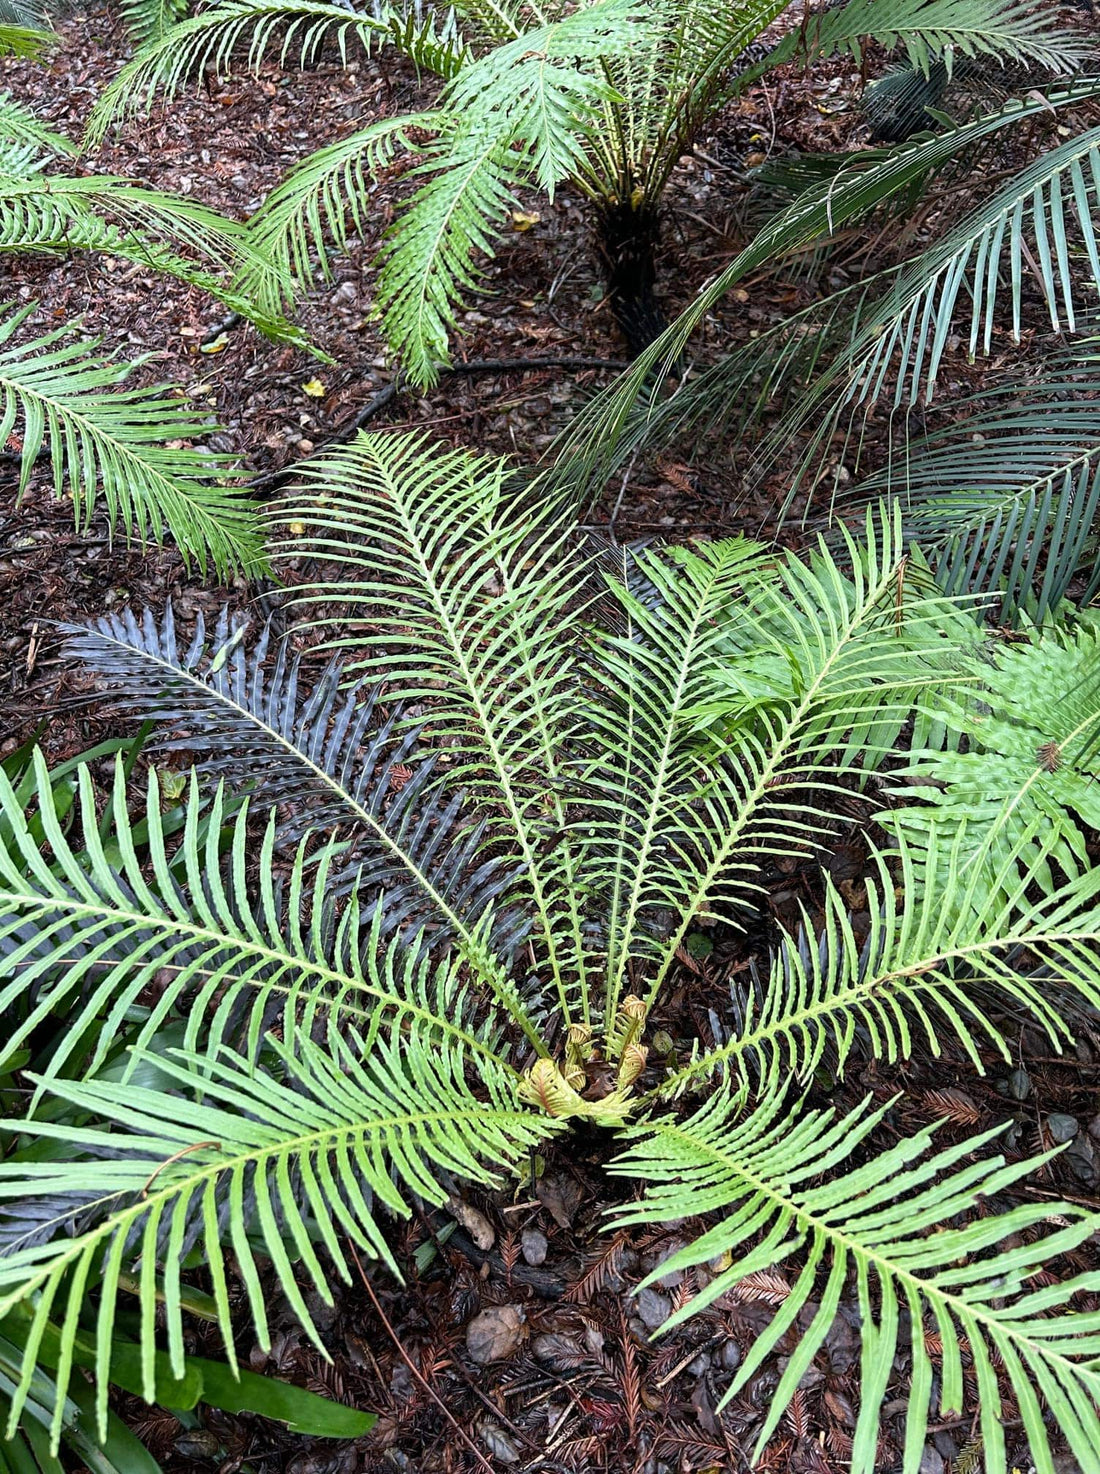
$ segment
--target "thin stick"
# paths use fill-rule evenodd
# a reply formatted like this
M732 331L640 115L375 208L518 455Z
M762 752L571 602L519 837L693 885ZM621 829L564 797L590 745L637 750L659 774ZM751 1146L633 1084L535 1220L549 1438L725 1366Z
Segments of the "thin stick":
M349 1249L365 1289L386 1331L393 1342L401 1358L413 1376L444 1415L459 1437L472 1453L487 1474L495 1474L493 1468L454 1417L409 1356L386 1315L363 1269L354 1245L348 1244Z

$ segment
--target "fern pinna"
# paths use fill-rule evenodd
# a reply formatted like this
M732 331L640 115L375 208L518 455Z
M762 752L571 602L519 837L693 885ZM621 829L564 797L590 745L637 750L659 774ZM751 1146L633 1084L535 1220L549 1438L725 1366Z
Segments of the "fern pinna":
M930 1419L974 1396L989 1469L1006 1468L1002 1420L1015 1408L1040 1468L1052 1468L1051 1418L1084 1469L1100 1469L1100 1326L1075 1297L1100 1288L1096 1271L1037 1286L1036 1270L1087 1241L1098 1219L1071 1203L1014 1206L1013 1186L1036 1165L997 1155L997 1132L937 1147L934 1128L874 1145L882 1107L835 1112L807 1097L823 1060L839 1075L855 1050L898 1062L953 1035L978 1066L992 1051L1012 1059L1002 1015L1022 1009L1062 1047L1077 1007L1099 1005L1100 875L1056 865L1067 838L1033 817L972 832L931 803L872 854L865 939L826 878L825 927L782 938L768 972L678 1061L650 1054L650 1018L695 928L744 924L761 904L761 869L771 858L812 854L829 833L838 793L877 792L875 770L908 729L933 752L928 714L948 697L959 712L988 669L981 625L941 596L888 512L869 513L861 536L798 558L741 538L667 551L595 549L577 533L569 507L516 485L503 465L408 437L366 436L320 459L272 520L285 554L318 575L298 589L293 639L320 637L332 661L310 685L301 651L228 620L183 642L172 621L117 615L68 634L70 647L126 709L160 725L160 755L142 784L122 761L103 800L85 767L63 824L41 758L33 782L0 781L0 936L10 1056L27 1049L31 1100L0 1174L0 1309L25 1327L10 1415L61 1436L77 1350L92 1344L99 1423L105 1428L120 1302L138 1296L143 1393L154 1397L159 1356L182 1372L188 1264L201 1260L230 1359L244 1303L261 1345L268 1342L263 1263L320 1346L310 1307L348 1279L352 1251L400 1273L386 1221L447 1198L456 1179L489 1184L521 1171L535 1146L583 1121L610 1131L610 1170L637 1185L613 1222L704 1221L667 1265L728 1264L668 1322L682 1321L762 1268L787 1265L794 1288L746 1358L735 1388L781 1346L788 1358L759 1439L766 1443L842 1304L859 1303L864 1382L851 1468L874 1471L883 1388L896 1353L911 1358L905 1474L918 1470ZM34 1397L37 1357L56 1340L54 1407ZM168 760L186 750L195 766L183 779ZM1029 881L1048 865L1040 899Z

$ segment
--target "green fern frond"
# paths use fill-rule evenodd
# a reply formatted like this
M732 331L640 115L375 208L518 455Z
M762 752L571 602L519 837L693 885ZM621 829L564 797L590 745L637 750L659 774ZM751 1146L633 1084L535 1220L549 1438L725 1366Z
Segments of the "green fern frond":
M127 536L160 541L170 532L184 556L225 576L235 569L254 571L264 564L254 513L243 490L226 482L232 470L226 459L187 448L167 449L167 441L205 437L211 430L161 388L121 389L133 366L106 361L62 328L21 346L12 340L36 305L31 303L0 322L0 444L18 427L22 442L19 494L24 493L40 451L48 450L55 495L71 494L78 523L86 522L101 499L113 529L121 528Z
M881 823L919 849L926 846L932 826L943 835L955 833L962 849L961 878L987 887L994 896L1016 889L1023 874L1049 890L1056 888L1052 867L1071 880L1086 875L1093 866L1085 831L1100 824L1100 632L1086 625L1071 632L1049 631L1041 640L996 648L969 703L945 697L936 703L936 718L952 737L942 750L916 749L897 776L914 781L891 790L910 802L880 817ZM974 904L970 890L959 891L959 905ZM966 750L955 750L964 737Z
M767 980L736 999L730 1020L719 1020L728 1036L668 1076L659 1088L662 1096L675 1096L721 1073L744 1085L788 1076L806 1084L822 1064L839 1077L857 1046L892 1064L911 1057L918 1043L938 1057L945 1034L958 1038L977 1072L984 1072L983 1051L992 1046L1005 1061L1012 1060L1012 1045L995 1022L988 1002L992 996L1045 1030L1055 1051L1072 1042L1071 1018L1083 1005L1094 1009L1100 1001L1094 958L1100 939L1100 876L1087 874L1048 889L1038 900L1028 899L1021 875L1025 860L1050 858L1058 841L1040 837L1040 824L1018 827L1014 841L989 834L971 841L964 828L929 813L920 841L910 842L900 824L896 851L872 853L873 874L866 879L869 931L861 943L841 894L827 881L819 936L806 916L799 936L785 938L775 953ZM985 843L984 867L967 864Z
M13 56L33 60L41 59L46 50L56 42L57 38L51 32L28 26L23 26L0 21L0 56Z
M796 32L797 53L821 58L847 50L857 62L862 60L861 40L867 37L892 50L903 46L911 68L927 77L933 61L944 59L949 71L956 57L977 57L1037 64L1056 74L1072 74L1094 55L1093 45L1084 33L1054 26L1049 14L1024 0L901 0L849 0L841 9L823 9L810 17L802 32ZM781 55L784 42L775 51Z
M0 1195L10 1200L38 1193L73 1198L73 1216L84 1219L92 1197L92 1225L44 1246L21 1249L0 1258L0 1315L33 1296L37 1312L24 1354L24 1377L12 1396L11 1429L30 1389L38 1341L52 1312L58 1316L62 1346L72 1350L85 1290L99 1289L97 1324L97 1414L103 1433L120 1275L138 1264L145 1397L155 1395L154 1350L158 1309L165 1319L170 1366L178 1377L184 1368L180 1264L190 1242L198 1240L213 1281L217 1319L230 1363L235 1366L235 1326L227 1286L226 1248L231 1248L260 1345L270 1345L266 1302L253 1243L270 1262L283 1292L320 1352L327 1355L304 1298L303 1283L332 1305L334 1283L352 1279L345 1244L401 1275L378 1221L378 1207L407 1218L411 1193L439 1205L447 1199L439 1174L456 1172L472 1182L495 1183L555 1128L521 1105L510 1074L485 1057L478 1061L478 1094L467 1084L465 1052L409 1025L400 1035L375 1033L369 1041L330 1034L326 1050L301 1036L294 1050L269 1039L274 1071L259 1070L233 1054L156 1056L164 1090L94 1081L50 1083L51 1093L110 1125L90 1128L39 1121L21 1122L20 1130L40 1139L66 1139L81 1161L0 1164ZM61 1394L51 1433L56 1448L72 1363L64 1359L56 1372Z
M881 758L921 685L951 683L952 616L941 599L904 586L905 553L898 522L885 516L867 521L863 544L848 543L851 577L823 547L813 562L774 558L756 545L732 540L678 556L670 567L651 554L638 555L638 568L653 592L645 601L621 593L628 629L600 650L603 685L624 695L629 722L618 702L594 709L594 753L584 775L601 792L596 821L590 828L593 866L608 897L606 1018L614 1017L629 971L647 958L645 1001L651 1003L692 926L702 918L735 919L757 887L757 867L766 855L814 847L827 821L823 796L839 785L845 763ZM750 677L773 688L746 701L744 685L703 745L698 732L730 698L740 628L756 650ZM667 933L655 940L648 934L659 912L675 918Z
M8 93L2 93L0 97L0 143L6 145L11 143L24 145L33 150L36 157L43 154L61 156L76 156L80 151L69 139L43 125L32 112Z
M308 156L269 194L248 225L259 252L287 275L308 283L313 273L313 254L327 279L330 274L331 246L343 252L347 247L349 219L355 231L365 230L369 176L387 165L399 149L414 150L408 134L414 129L434 130L438 118L431 112L380 120Z
M248 825L248 807L216 793L205 810L193 779L187 799L187 823L180 843L171 845L160 810L160 783L151 775L140 825L128 818L126 777L119 765L109 800L110 823L101 827L89 772L79 770L78 823L72 835L63 834L50 804L40 807L49 855L40 855L33 794L18 793L0 772L0 806L6 827L0 861L0 947L10 981L0 995L0 1008L10 1008L19 997L35 1000L4 1046L9 1056L58 1006L70 1006L72 1028L51 1059L46 1078L62 1071L74 1048L90 1049L92 1071L103 1062L128 1011L156 976L164 988L136 1036L137 1047L150 1046L171 1011L187 1005L185 1048L214 1050L237 1036L255 1039L274 1009L282 1013L289 1036L305 1018L335 1014L372 1036L380 1026L405 1022L475 1054L496 1058L491 1019L474 1022L468 981L453 961L436 969L410 939L384 942L380 907L370 917L356 899L341 911L324 889L344 850L332 839L310 858L305 840L297 848L283 888L277 889L273 869L277 828L270 822L258 846L261 865L253 895L245 884L245 869L258 850ZM49 777L39 754L35 768L39 795ZM141 843L149 848L149 872L138 853Z
M1070 139L1035 161L921 256L881 278L878 294L861 305L858 326L835 343L826 339L782 358L798 368L826 357L826 367L776 427L766 446L771 454L805 424L816 421L814 448L825 443L846 405L878 400L895 384L894 403L931 391L945 350L955 305L962 292L972 290L971 347L988 346L998 295L997 271L1007 245L1010 273L1007 297L1018 326L1025 235L1038 259L1055 323L1060 309L1075 330L1082 286L1072 286L1075 273L1088 295L1100 280L1092 219L1096 181L1092 172L1100 137L1095 128ZM828 239L840 226L889 201L970 145L1046 111L1058 112L1100 94L1100 80L1091 79L1045 94L1034 92L974 121L894 149L853 155L847 166L770 219L757 236L618 381L577 418L562 449L560 479L578 485L600 479L614 463L630 430L661 397L664 378L684 351L695 327L746 274L812 243ZM698 390L690 381L679 389L662 423L669 429L676 416L700 418L729 398L720 365L705 375ZM745 353L736 353L731 373L735 381L743 377ZM1075 251L1076 272L1070 269L1070 247Z
M935 1128L928 1128L822 1184L818 1179L854 1155L886 1111L861 1106L839 1120L828 1110L793 1116L777 1091L745 1114L745 1097L722 1088L695 1115L681 1122L670 1116L633 1126L624 1133L631 1145L610 1170L647 1184L640 1203L615 1210L614 1224L656 1224L708 1212L726 1212L715 1226L658 1266L648 1280L731 1253L735 1261L666 1321L665 1330L699 1312L754 1271L791 1263L792 1290L747 1354L724 1400L734 1396L780 1349L787 1358L753 1451L759 1458L837 1315L850 1278L855 1280L862 1351L859 1413L850 1457L853 1474L877 1474L880 1411L896 1354L911 1357L903 1474L918 1474L932 1412L945 1416L963 1409L963 1346L969 1350L977 1383L977 1412L991 1470L1006 1467L1000 1370L1014 1397L1037 1466L1050 1469L1051 1448L1039 1399L1044 1399L1083 1469L1100 1461L1100 1428L1094 1412L1100 1396L1100 1316L1073 1309L1075 1295L1100 1289L1100 1272L1075 1273L1046 1288L1028 1283L1057 1257L1083 1245L1096 1232L1100 1218L1064 1203L1010 1207L959 1227L955 1220L976 1198L1008 1193L1048 1157L1007 1164L999 1156L959 1165L990 1142L996 1131L927 1156ZM932 1361L925 1333L938 1334L942 1349ZM1054 1217L1062 1226L1037 1234Z
M131 259L205 288L272 336L302 343L301 335L281 318L281 303L292 294L289 278L259 249L246 227L190 200L147 189L128 180L106 176L67 177L33 172L22 176L0 178L0 250L98 250ZM232 277L247 277L248 295L233 291Z
M89 119L86 141L91 145L101 143L111 127L148 109L157 95L167 101L208 68L223 76L237 66L254 73L266 57L273 54L282 65L293 58L299 66L309 64L326 41L334 39L345 60L351 47L368 53L384 38L396 38L405 20L398 12L398 27L392 27L387 20L320 0L223 0L205 11L182 21L138 52L100 97Z
M585 721L576 662L583 633L577 586L583 587L584 562L572 552L572 518L547 504L522 506L501 462L436 447L424 437L360 436L354 446L306 465L307 493L276 509L277 527L299 526L286 551L293 557L320 557L340 571L334 580L308 590L307 599L322 608L310 621L323 628L330 618L351 632L331 642L354 651L354 668L401 691L406 701L430 701L426 740L446 742L449 782L460 783L485 809L487 827L529 898L537 934L566 1020L576 1005L570 990L586 977L580 891L570 827L567 742Z

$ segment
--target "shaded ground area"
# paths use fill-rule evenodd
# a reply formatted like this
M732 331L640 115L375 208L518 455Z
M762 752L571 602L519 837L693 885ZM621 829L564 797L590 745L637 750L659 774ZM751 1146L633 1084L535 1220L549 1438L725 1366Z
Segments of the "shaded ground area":
M332 1359L325 1363L297 1329L289 1306L274 1303L272 1355L243 1343L244 1363L382 1413L372 1436L352 1446L307 1441L261 1421L208 1414L195 1429L131 1403L126 1414L170 1474L219 1469L222 1474L451 1474L479 1468L652 1474L744 1469L785 1359L772 1357L720 1414L717 1404L749 1348L790 1287L779 1273L762 1275L656 1344L648 1333L706 1282L709 1271L669 1277L638 1298L628 1292L693 1229L603 1234L604 1210L631 1190L603 1173L607 1138L581 1135L550 1148L542 1177L512 1193L470 1198L461 1228L445 1213L394 1227L393 1246L407 1285L373 1276L373 1291L355 1283L334 1310L313 1307ZM305 303L300 320L334 364L267 342L247 325L226 333L220 352L205 353L225 312L198 292L107 259L0 258L4 298L41 303L28 327L43 331L74 315L113 352L145 358L141 381L172 380L211 415L211 448L236 452L251 472L274 472L343 431L394 377L371 317L372 257L403 184L396 170L374 193L370 235ZM624 354L606 306L581 204L565 190L551 207L530 197L524 219L487 269L486 292L464 316L461 359L595 358L608 368L551 366L453 375L429 394L397 396L371 424L417 424L455 442L534 460ZM102 524L81 535L38 477L22 507L14 508L9 463L0 502L0 757L38 730L55 755L67 755L118 729L95 705L75 704L80 678L55 664L51 623L125 605L160 609L170 596L182 623L221 604L226 591L198 586L173 552L112 549ZM311 72L219 82L128 129L96 159L97 167L185 193L243 219L302 154L371 118L421 106L427 93L410 70L389 59L344 70L324 62ZM1100 1037L1085 1027L1076 1053L1059 1059L1021 1023L1004 1022L1019 1067L992 1059L983 1080L961 1059L933 1060L926 1050L902 1070L853 1061L842 1086L822 1074L816 1098L847 1107L869 1092L882 1104L903 1092L886 1118L878 1144L946 1115L945 1140L1009 1119L1008 1156L1033 1152L1074 1124L1071 1148L1025 1187L1032 1199L1066 1195L1100 1209ZM729 260L752 231L741 178L775 149L837 147L860 137L856 71L846 63L771 80L730 111L678 172L666 210L664 302L671 313ZM617 535L683 537L765 528L776 487L757 485L746 503L743 471L723 461L694 466L672 451L610 491L592 518L600 524L618 503ZM820 903L815 866L792 861L766 876L771 918L752 935L718 934L703 962L688 956L652 1027L666 1030L681 1058L693 1033L704 1038L782 926ZM854 1304L845 1305L762 1466L798 1474L847 1468L859 1363ZM0 65L0 82L75 139L95 97L125 59L125 42L102 10L64 23L65 46L44 70L13 62ZM812 299L817 287L796 270L745 283L702 333L704 352L742 340ZM966 1417L934 1428L921 1474L966 1474L975 1455L974 1428ZM833 875L858 913L864 853L859 812L838 815ZM888 243L877 237L847 241L824 289L868 273ZM879 1467L899 1461L906 1359L897 1360ZM944 397L961 394L984 374L960 356L944 380ZM193 1349L218 1353L197 1326ZM241 583L228 596L243 607L251 592ZM302 387L316 377L325 385L319 400Z

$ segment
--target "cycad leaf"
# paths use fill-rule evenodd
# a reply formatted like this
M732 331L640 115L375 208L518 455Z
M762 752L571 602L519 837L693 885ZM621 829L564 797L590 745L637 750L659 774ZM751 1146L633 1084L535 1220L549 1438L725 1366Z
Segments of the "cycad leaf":
M602 687L617 694L594 709L591 757L582 770L598 796L596 820L587 829L585 877L608 898L608 1015L613 1015L628 974L645 958L650 1002L698 917L734 919L757 890L762 859L816 845L830 822L823 795L838 786L842 769L882 758L922 683L951 681L952 613L938 597L924 597L898 577L906 558L896 521L868 519L862 545L849 538L850 576L823 547L813 560L777 559L758 545L735 539L677 555L672 567L645 553L637 561L655 591L647 600L621 594L628 628L597 653ZM657 942L652 933L662 914L671 921Z
M826 1110L791 1116L777 1092L743 1115L744 1098L722 1088L691 1119L657 1119L626 1130L631 1146L611 1169L647 1184L641 1202L615 1211L615 1224L660 1223L708 1211L728 1214L715 1227L657 1267L650 1279L731 1253L735 1262L665 1322L667 1328L692 1316L754 1272L792 1263L792 1291L746 1357L726 1397L744 1387L769 1356L781 1349L790 1358L771 1399L755 1451L758 1458L838 1313L842 1297L854 1276L863 1348L860 1409L851 1456L852 1474L876 1474L881 1405L896 1354L911 1356L903 1474L918 1474L931 1413L962 1412L961 1352L967 1346L977 1373L977 1407L989 1471L1006 1471L1002 1422L1007 1415L995 1366L1013 1395L1038 1468L1051 1469L1051 1449L1039 1399L1045 1399L1083 1469L1100 1461L1100 1425L1094 1411L1100 1395L1100 1316L1072 1308L1075 1294L1100 1289L1100 1271L1073 1274L1043 1289L1030 1282L1055 1259L1082 1246L1096 1232L1100 1218L1063 1203L1018 1206L956 1227L957 1215L971 1210L976 1194L993 1199L1032 1173L1043 1158L1006 1165L1000 1157L959 1165L996 1133L947 1148L928 1159L932 1127L834 1178L818 1179L853 1155L885 1112L859 1107L841 1120ZM927 1348L926 1333L938 1333L941 1388L937 1410L931 1396L936 1370ZM1036 1235L1054 1214L1061 1227ZM902 1340L904 1317L909 1320L908 1347Z
M583 637L583 605L599 588L586 582L586 560L575 553L572 516L550 504L522 500L501 462L433 446L425 437L360 436L353 446L308 464L306 490L276 510L277 525L295 530L287 548L291 556L323 559L337 575L303 592L307 602L321 607L310 622L343 627L331 643L356 652L351 667L389 684L407 700L427 702L426 740L445 744L447 785L461 786L483 810L494 851L516 874L516 895L527 895L537 951L541 949L566 1018L575 1006L567 991L584 974L581 911L571 827L568 745L584 723L577 659Z
M418 726L406 723L397 731L399 712L383 711L383 688L345 682L340 662L332 661L307 683L300 658L291 657L287 642L277 643L272 664L270 624L248 642L246 622L223 613L209 640L201 616L189 642L180 644L170 603L159 626L148 611L140 622L130 613L104 617L90 627L66 626L68 652L98 673L126 712L136 712L174 734L159 741L157 749L192 752L198 769L258 795L264 804L279 807L279 845L298 841L310 830L339 830L346 851L330 870L327 883L334 894L354 885L361 896L385 896L378 913L383 930L428 923L436 943L450 937L487 962L481 928L487 925L502 956L515 946L515 917L497 912L515 880L506 865L478 856L483 834L455 794L443 797L430 790L436 764L420 748Z
M19 493L25 490L40 449L49 448L55 494L71 493L77 520L86 522L101 497L111 525L132 536L160 541L170 532L184 556L225 575L239 568L253 573L263 566L262 548L252 510L243 490L226 482L231 469L227 459L184 447L170 448L166 442L207 436L211 429L159 388L120 389L132 366L104 360L62 328L22 346L12 342L35 303L0 322L0 444L17 428L23 442Z

